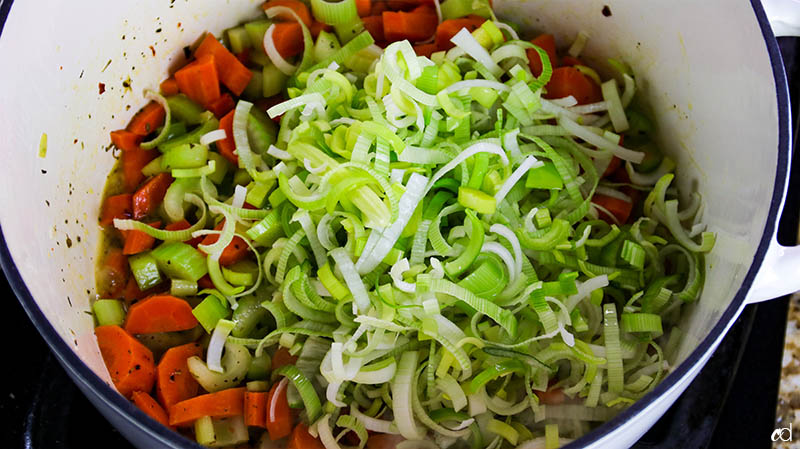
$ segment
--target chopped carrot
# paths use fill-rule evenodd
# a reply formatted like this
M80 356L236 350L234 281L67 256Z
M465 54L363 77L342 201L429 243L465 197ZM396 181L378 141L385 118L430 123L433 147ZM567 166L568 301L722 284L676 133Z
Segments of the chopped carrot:
M121 194L108 197L106 199L103 206L99 224L103 226L108 226L112 225L114 219L128 219L133 215L132 196L131 194Z
M182 230L189 229L192 225L185 219L165 226L165 230L172 231ZM196 247L204 239L201 235L200 237L194 237L184 242L194 247Z
M214 57L214 61L219 79L221 83L237 96L242 93L249 83L253 75L251 71L237 59L235 55L222 45L211 33L207 33L201 44L195 51L195 58L201 58L206 55L210 55Z
M419 56L423 56L430 57L434 52L438 51L438 47L435 43L426 44L418 45L414 46L415 53Z
M126 191L134 192L146 176L142 173L142 169L150 162L157 157L159 153L154 150L144 150L138 147L128 151L123 151L121 157L121 163L122 167L124 184Z
M436 28L438 23L438 19L436 15L427 13L399 12L385 11L382 14L384 35L386 40L392 42L407 39L412 42L424 40L430 38Z
M192 312L192 308L187 301L170 295L161 295L151 297L135 303L129 308L124 326L126 331L131 334L144 334L179 331L191 329L199 323Z
M125 302L128 306L134 302L142 299L147 296L149 290L147 291L142 291L139 287L134 277L130 277L127 282L124 288L118 295L114 295L112 296L117 297Z
M111 132L110 135L112 142L118 149L125 151L133 151L139 149L139 144L143 137L139 135L126 130L117 130Z
M602 177L606 177L609 176L617 170L621 165L621 159L616 156L613 156L608 166L602 175Z
M175 426L187 426L192 424L198 419L205 416L209 416L213 418L219 418L243 415L244 395L246 390L243 386L239 388L233 388L199 396L176 403L169 408L169 424Z
M626 223L632 211L633 204L629 202L613 197L600 194L595 194L592 198L592 202L606 210L599 210L601 219L602 219L610 224L615 224L614 218L620 224ZM612 214L613 218L608 216L608 213Z
M302 52L304 47L304 43L301 26L296 22L286 22L282 23L276 23L273 32L273 41L276 49L283 58L290 58Z
M107 288L106 294L111 297L117 297L124 289L129 277L129 266L127 256L123 255L121 250L117 248L109 248L104 258L98 279L102 279L104 287Z
M586 65L580 59L567 55L566 55L562 57L560 62L562 66L567 66Z
M361 17L369 16L371 12L372 6L372 0L357 0L355 1L358 14Z
M209 275L207 274L198 280L198 287L204 289L214 289L216 288L211 280Z
M397 444L406 440L400 435L379 433L375 433L370 435L367 441L366 449L383 449L396 448Z
M448 50L455 46L451 41L451 38L457 34L462 28L466 28L470 33L481 26L486 19L479 16L471 15L462 18L446 20L439 24L436 30L436 37L435 41L440 51L441 50Z
M321 31L325 31L330 32L333 30L333 27L325 23L314 20L309 28L312 37L316 39L319 35Z
M235 108L235 103L233 99L230 94L226 93L220 96L219 98L208 105L208 109L218 118L220 118L224 116L230 112Z
M421 5L427 4L433 6L433 0L388 0L387 5L387 10L398 11L409 11Z
M562 389L558 388L550 389L546 391L535 391L536 395L543 404L551 405L555 405L562 404L566 398L564 393Z
M262 4L262 9L265 10L269 8L279 6L286 7L294 11L307 27L310 27L312 22L312 17L308 8L305 4L297 0L270 0ZM284 21L295 21L295 18L291 14L285 13L281 13L275 16L277 18Z
M136 406L149 416L163 425L169 427L167 412L146 392L138 391L132 392L132 400Z
M115 325L108 325L95 328L95 334L97 338L99 348L111 378L118 391L127 398L135 391L151 391L155 380L155 367L152 354L150 350L120 327Z
M179 88L177 82L174 77L171 77L166 79L160 83L160 91L162 95L167 96L171 96L175 95L179 93Z
M556 46L554 36L551 34L541 34L530 42L542 49L548 54L553 69L557 66L557 61ZM542 73L543 67L541 59L538 53L533 49L527 49L527 56L529 60L529 66L533 75L538 76Z
M162 202L167 190L173 179L169 173L161 173L148 180L133 196L133 215L135 219L140 219L155 211Z
M375 41L384 41L383 18L379 15L377 16L371 16L363 17L362 21L366 30L368 31Z
M377 1L372 3L371 8L369 14L369 16L379 16L383 13L381 12L388 10L387 2L383 1Z
M197 343L190 343L170 348L164 353L156 368L156 394L161 404L167 409L180 402L194 397L198 394L199 385L189 371L187 361L190 357L202 355L202 347Z
M137 112L131 120L126 129L133 133L141 136L145 136L153 132L164 123L166 113L163 107L157 102L151 102Z
M255 427L266 428L266 407L268 392L247 392L245 395L244 402L245 400L244 407L245 421L246 425Z
M293 365L297 362L298 358L297 356L292 356L286 348L280 347L273 356L271 365L273 370L276 370L283 366L288 365Z
M287 384L284 382L275 382L269 392L266 407L266 426L270 439L274 441L290 435L292 428L292 419L287 397Z
M597 102L602 100L602 95L599 86L592 80L577 69L573 67L559 67L553 71L551 79L546 86L546 91L545 98L551 99L572 96L577 100L578 104L587 104Z
M238 156L234 153L236 146L233 137L233 129L232 125L233 123L234 111L231 111L219 120L219 128L225 131L226 135L225 139L218 140L215 144L220 154L233 164L238 167Z
M185 66L176 72L174 76L181 92L197 103L206 106L215 100L220 96L219 76L217 70L214 55L208 54L200 57L195 61Z
M225 266L231 265L241 260L246 257L249 249L248 245L241 237L235 236L229 245L225 248L220 256L219 261L220 265ZM219 234L210 234L205 237L202 243L204 245L210 245L216 242L219 238ZM215 227L215 230L221 230L224 224L224 220Z
M286 449L324 449L324 446L319 439L315 438L310 434L306 425L302 423L298 423L293 430Z
M420 4L420 5L411 10L410 13L414 13L416 14L420 13L425 14L431 14L435 16L436 12L433 6L429 4Z
M123 255L129 255L138 254L138 253L149 250L155 242L155 238L142 231L135 230L123 231L123 233L125 242L123 248ZM160 221L155 222L149 223L150 226L158 228L162 225Z

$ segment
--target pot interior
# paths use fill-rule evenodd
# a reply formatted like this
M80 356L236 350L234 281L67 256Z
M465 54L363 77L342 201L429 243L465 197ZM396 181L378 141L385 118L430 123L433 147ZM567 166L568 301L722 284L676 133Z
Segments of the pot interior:
M102 187L117 155L110 149L108 131L124 127L134 112L144 105L143 88L156 88L172 68L184 61L184 49L204 31L217 32L261 13L258 0L220 2L208 0L174 1L149 0L118 2L91 0L74 2L16 0L0 38L0 98L4 98L0 114L0 152L6 161L0 168L5 187L0 193L0 225L11 255L35 301L60 336L100 378L109 379L94 339L88 299L94 295L94 265L100 231L97 223ZM778 156L778 111L772 70L762 34L750 3L722 1L636 1L552 0L523 1L495 0L498 16L517 21L525 31L553 32L560 47L568 46L581 29L591 35L584 54L600 68L607 68L606 57L616 57L633 66L640 94L657 125L662 149L678 163L678 183L683 194L698 190L706 201L702 220L719 239L706 261L707 282L704 294L682 327L686 334L675 363L685 359L714 326L739 290L762 238L773 193ZM47 157L36 157L42 133L47 133Z

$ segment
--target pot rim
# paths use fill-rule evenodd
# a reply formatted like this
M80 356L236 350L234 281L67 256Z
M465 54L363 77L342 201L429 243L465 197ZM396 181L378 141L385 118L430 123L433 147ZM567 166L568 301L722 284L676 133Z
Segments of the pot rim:
M777 42L763 8L759 0L749 0L762 33L773 70L778 110L778 157L775 176L775 182L766 224L751 266L733 300L720 317L719 321L686 359L651 391L616 416L565 447L571 449L593 444L605 438L652 405L659 398L690 374L691 368L701 361L724 336L725 331L738 314L755 277L759 270L777 226L778 215L783 200L788 173L791 136L788 84L783 63ZM200 445L165 427L145 414L94 373L78 356L60 336L39 307L22 279L10 253L0 224L0 265L23 308L59 361L83 391L91 390L105 406L117 413L135 427L168 446L201 449ZM13 0L0 0L0 36L13 4Z

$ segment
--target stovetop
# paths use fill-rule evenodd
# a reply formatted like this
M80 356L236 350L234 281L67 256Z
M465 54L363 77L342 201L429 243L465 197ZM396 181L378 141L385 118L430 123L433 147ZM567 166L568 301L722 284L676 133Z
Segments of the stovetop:
M784 298L747 307L698 377L664 416L634 447L642 449L693 448L771 448L770 436L774 428L788 299ZM130 444L103 418L77 389L54 358L14 297L4 277L0 276L0 291L6 299L5 316L0 331L1 353L6 365L0 384L0 420L3 430L0 434L0 448L67 449L97 447L130 448ZM779 43L786 65L792 99L797 100L800 86L800 39L780 38ZM784 245L797 243L798 213L785 212L779 228L779 239ZM800 175L791 181L785 211L800 211ZM793 172L800 174L799 156L793 165ZM797 101L792 101L792 110L797 112Z

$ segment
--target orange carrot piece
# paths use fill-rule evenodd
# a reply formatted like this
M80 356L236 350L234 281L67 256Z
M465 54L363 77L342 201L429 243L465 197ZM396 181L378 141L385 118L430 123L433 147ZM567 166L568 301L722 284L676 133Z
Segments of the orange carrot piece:
M187 361L190 357L202 355L202 347L197 343L189 343L183 345L170 348L163 355L157 366L156 383L156 393L159 400L165 409L169 409L175 404L197 396L199 385L189 371Z
M134 192L141 183L145 177L142 170L146 165L158 156L158 152L154 150L144 150L138 147L134 149L122 152L121 158L121 162L123 173L123 180L126 191Z
M272 370L276 370L283 366L288 365L294 365L299 358L296 356L292 356L286 348L280 347L273 356L272 361Z
M133 255L150 249L155 242L155 238L142 231L133 230L123 232L125 242L123 248L123 255ZM148 224L154 227L158 228L162 225L160 221L156 221Z
M211 33L207 33L201 44L195 51L195 58L201 58L207 55L213 56L218 76L221 83L237 96L241 94L247 86L252 78L253 74L248 68L237 59L235 55L222 45Z
M225 130L226 138L218 141L215 144L220 154L233 164L238 167L238 156L233 152L236 148L233 136L232 124L234 115L234 111L231 111L221 118L219 124L219 129Z
M105 226L113 225L113 219L128 219L133 215L132 196L131 194L121 194L108 197L106 199L103 206L100 221L100 225Z
M366 30L368 31L375 41L385 41L383 23L383 17L380 15L376 15L372 16L363 17L362 21Z
M303 51L304 44L301 26L296 22L286 22L284 23L276 23L273 33L273 39L276 49L283 58L290 58L298 54Z
M106 292L100 292L106 294L111 297L115 297L123 291L129 278L129 268L128 259L119 248L110 248L104 258L102 268L102 276L108 289Z
M419 13L426 14L431 14L435 15L437 13L436 12L433 6L429 4L420 4L420 5L414 8L410 11L410 13L421 14Z
M266 428L266 407L268 392L247 392L245 395L244 412L246 425L255 427Z
M382 14L384 35L386 40L392 42L407 39L412 42L424 40L430 38L437 26L438 20L436 14L421 13L384 11Z
M371 12L372 6L372 0L356 0L356 6L358 14L361 17L369 16Z
M632 211L633 204L629 202L613 197L600 194L595 194L592 198L591 202L610 212L620 225L626 223ZM603 210L599 210L601 219L602 219L610 224L615 224L614 220Z
M100 350L112 380L118 391L126 397L130 397L134 391L151 391L155 380L155 367L152 354L150 350L120 327L115 325L108 325L95 328L95 332Z
M173 405L169 409L169 424L175 426L187 426L192 424L198 419L204 416L209 416L213 418L219 418L243 415L244 398L245 388L239 387L203 395L179 402Z
M324 446L320 440L311 436L306 425L302 423L298 423L293 430L286 449L324 449Z
M334 28L329 25L315 20L312 23L309 29L311 34L313 38L317 38L321 31L331 32Z
M226 93L220 96L219 98L208 105L208 110L212 112L217 118L221 118L230 112L235 108L235 103L233 99L230 94Z
M310 27L312 22L312 17L307 5L297 0L270 0L262 4L262 9L266 10L266 9L277 6L287 7L295 12L307 27ZM274 16L281 20L294 23L295 19L291 14L286 13L282 13Z
M207 273L206 275L199 279L198 282L198 287L204 289L214 289L216 288L211 280L209 275Z
M191 224L185 219L168 225L164 228L169 231L182 230L187 229L191 227ZM201 235L200 237L194 237L184 242L194 247L196 247L204 239Z
M178 84L174 77L169 77L171 78L166 79L160 83L160 92L165 96L171 96L175 95L179 93L179 89Z
M123 151L134 151L139 149L139 144L143 137L126 130L117 130L111 132L110 135L112 142L116 147Z
M370 435L367 441L366 449L382 449L395 448L397 444L406 440L400 435L378 433L370 434Z
M128 306L134 302L142 299L147 296L147 292L140 290L136 281L134 277L130 277L122 290L119 294L113 296L124 301Z
M436 29L436 37L435 41L440 51L441 50L448 50L455 46L451 41L451 38L457 34L462 28L466 28L470 33L481 26L486 19L479 16L471 15L466 17L447 20L443 21Z
M215 59L213 55L208 54L201 57L177 71L174 76L181 92L200 105L206 106L215 100L221 95L219 83L219 76L217 71Z
M152 101L134 115L126 129L133 133L141 136L145 136L152 133L165 122L165 109L158 103Z
M161 173L148 180L133 196L133 215L136 220L140 219L155 211L161 203L166 193L167 189L173 180L172 176L168 173Z
M530 41L531 43L543 49L548 55L553 68L557 67L558 63L556 51L556 46L554 36L551 34L542 34ZM543 67L541 59L538 53L533 49L526 50L529 61L529 66L533 75L538 77L542 72Z
M586 65L580 59L567 55L566 55L562 57L560 62L562 66L567 66Z
M241 237L235 236L229 245L225 248L220 256L219 260L220 266L229 266L241 260L247 256L249 249L248 245ZM204 245L210 245L216 242L219 238L219 234L210 234L205 237L202 243ZM215 230L221 230L224 224L224 220L215 227Z
M415 53L419 56L423 56L430 57L434 52L438 51L438 46L434 43L419 45L414 46Z
M608 166L602 175L603 178L609 176L613 173L621 166L622 160L616 156L613 156Z
M577 100L578 104L587 104L597 102L602 100L602 94L599 86L592 80L577 69L573 67L559 67L553 71L552 77L546 86L546 91L545 98L551 99L572 96Z
M166 412L148 393L140 391L136 391L132 393L132 400L136 406L149 416L163 425L169 428L168 416Z
M270 439L274 441L287 436L292 432L292 421L291 412L288 404L286 383L275 382L269 392L266 407L266 426Z
M387 2L385 1L377 1L372 3L371 8L369 15L370 16L381 16L382 12L388 10Z
M393 11L409 11L421 5L425 5L425 4L433 6L432 0L387 0L387 9Z
M124 326L126 331L131 334L144 334L179 331L191 329L199 323L192 313L192 308L187 301L170 295L151 296L134 304L129 308Z
M550 389L544 391L535 391L536 396L538 397L541 403L549 405L556 405L561 404L567 399L562 389L558 388Z

